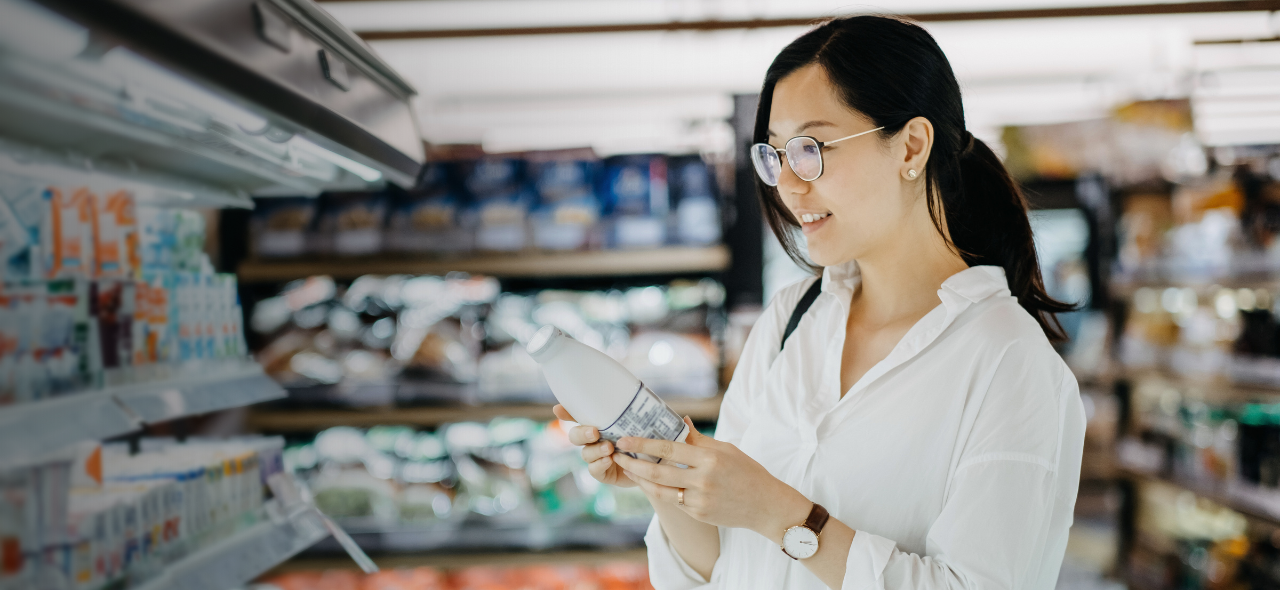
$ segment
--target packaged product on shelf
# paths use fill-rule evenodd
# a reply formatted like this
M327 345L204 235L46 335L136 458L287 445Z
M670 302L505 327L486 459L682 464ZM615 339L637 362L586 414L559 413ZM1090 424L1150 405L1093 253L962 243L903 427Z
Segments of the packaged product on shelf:
M105 371L117 371L131 365L133 355L132 336L133 306L136 302L133 284L127 281L98 281L93 284L94 288L90 291L92 299L90 308L96 324L102 366Z
M43 258L40 254L40 229L49 207L45 198L46 184L36 179L0 170L0 207L5 210L0 216L0 235L4 245L0 249L0 279L7 281L44 278Z
M584 161L549 161L530 164L531 171L538 194L539 204L532 217L533 235L535 247L550 250L575 250L588 246L600 215L600 204L594 190L594 180L599 163Z
M28 579L48 582L37 587L98 588L126 578L146 579L171 561L222 535L209 535L214 529L230 531L257 519L263 503L263 471L278 472L283 441L277 438L247 437L222 441L206 440L179 444L172 441L142 439L143 452L133 456L117 444L87 453L87 462L61 462L20 471L29 482L34 482L35 495L24 496L23 517L38 526L23 555L39 556ZM77 477L77 470L95 471L90 478ZM71 581L71 587L56 583L59 579ZM0 505L1 520L7 505Z
M317 199L310 197L270 197L256 199L254 211L250 222L252 251L255 256L266 258L302 256L306 251L307 232L313 223L317 213Z
M670 163L671 177L670 189L675 202L676 235L681 243L693 246L705 246L719 242L721 237L721 220L711 172L699 156L672 158Z
M468 164L465 171L466 177L465 185L471 196L479 224L476 235L476 247L483 250L504 251L516 251L524 249L527 243L526 225L529 210L533 200L531 192L525 185L523 162L511 159L485 158Z
M173 271L176 267L177 234L176 217L172 210L153 207L137 207L141 263L144 269L155 271Z
M40 227L41 247L45 260L43 266L48 278L75 277L93 277L96 270L96 226L95 195L87 188L66 189L52 186L45 193L46 204L48 208Z
M602 193L606 208L612 215L613 227L612 243L620 248L650 248L662 246L666 241L667 216L670 207L666 159L661 156L617 156L606 161L602 181L603 186Z
M9 205L0 192L0 282L30 278L29 264L26 255L31 242L31 237L27 229L13 212Z
M137 220L134 198L131 193L122 190L108 193L104 196L98 195L95 207L97 217L96 244L97 266L96 276L100 278L115 279L136 278L141 266Z
M197 211L182 209L170 210L173 217L174 237L173 268L179 271L210 273L210 266L204 251L206 236L206 225L204 215Z
M453 165L446 163L433 163L426 166L418 188L401 195L392 201L388 224L387 249L394 252L413 253L431 252L440 253L459 253L474 249L475 229L475 212L470 209L465 193L455 186Z
M312 254L361 255L374 254L381 251L388 196L384 193L329 193L322 195L316 222L308 237L307 251Z

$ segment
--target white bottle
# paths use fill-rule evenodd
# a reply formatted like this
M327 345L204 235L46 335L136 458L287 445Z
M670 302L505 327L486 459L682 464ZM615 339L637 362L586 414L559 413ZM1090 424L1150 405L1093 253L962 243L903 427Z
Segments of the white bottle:
M599 428L601 439L616 442L619 438L629 436L685 442L689 429L680 416L669 407L628 370L606 354L572 339L553 326L543 326L530 341L526 350L539 364L556 398L579 423ZM662 459L643 454L626 453L633 457L655 462Z

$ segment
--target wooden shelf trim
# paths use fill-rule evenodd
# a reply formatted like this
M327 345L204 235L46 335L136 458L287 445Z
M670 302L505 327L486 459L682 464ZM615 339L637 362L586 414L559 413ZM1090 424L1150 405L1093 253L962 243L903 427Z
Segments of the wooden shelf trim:
M645 250L615 250L550 253L491 254L452 258L405 257L393 255L344 259L338 258L313 260L303 259L274 260L260 259L245 261L238 269L239 280L246 282L286 281L316 275L327 275L340 279L350 279L369 274L381 275L398 274L438 275L456 271L506 278L522 278L653 275L726 271L730 263L730 253L727 247L722 245L707 247L675 247Z
M247 420L247 426L254 431L267 432L310 432L338 426L365 427L384 425L401 425L430 427L452 422L489 420L500 416L528 418L538 420L550 420L554 418L550 405L544 404L494 405L391 408L381 408L365 410L264 410L251 408ZM681 415L689 415L694 421L711 421L717 419L723 396L704 399L667 399L671 408Z

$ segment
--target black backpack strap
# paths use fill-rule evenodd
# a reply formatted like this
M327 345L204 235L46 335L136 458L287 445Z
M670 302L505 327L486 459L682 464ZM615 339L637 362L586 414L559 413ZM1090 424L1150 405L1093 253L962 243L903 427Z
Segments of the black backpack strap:
M818 277L809 287L798 302L789 320L781 339L780 346L780 350L785 346L785 342L798 326L803 316L812 305L821 291L822 278Z

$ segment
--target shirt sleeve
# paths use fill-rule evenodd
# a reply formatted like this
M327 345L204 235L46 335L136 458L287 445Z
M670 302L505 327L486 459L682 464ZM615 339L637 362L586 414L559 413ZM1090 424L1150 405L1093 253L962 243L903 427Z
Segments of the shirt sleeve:
M850 547L843 588L892 590L979 589L985 590L1039 588L1045 566L1057 571L1071 518L1054 518L1056 512L1070 514L1076 495L1059 493L1060 479L1078 474L1084 418L1077 385L1055 354L1051 357L1037 347L1014 344L1005 351L983 399L977 401L976 417L948 489L944 508L927 534L925 556L902 552L892 540L858 529L857 523L847 523L857 531Z
M716 439L738 445L750 422L750 402L779 352L782 328L805 289L812 283L810 279L789 286L780 291L754 325L744 345L743 352L723 400L716 426ZM711 580L706 580L688 565L670 544L655 514L645 535L651 583L658 590L691 590L695 588L717 588L719 560L713 568ZM720 534L722 556L726 548L725 530L721 527Z

